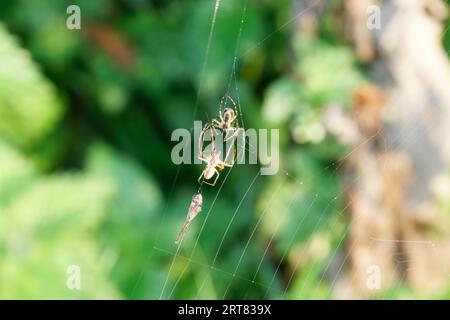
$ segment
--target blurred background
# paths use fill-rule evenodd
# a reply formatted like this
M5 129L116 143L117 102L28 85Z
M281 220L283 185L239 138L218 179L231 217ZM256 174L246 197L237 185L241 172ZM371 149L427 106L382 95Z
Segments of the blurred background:
M0 299L58 298L111 299L368 299L450 299L450 61L449 0L247 0L190 0L176 1L114 0L34 1L0 1ZM192 195L196 193L203 165L174 165L171 160L171 133L178 128L192 129L194 121L218 116L220 99L227 93L240 104L239 122L247 128L279 128L281 170L274 176L258 176L259 165L238 165L223 171L216 187L203 187L203 207L179 249L173 242L183 223ZM81 29L67 29L68 6L76 4L81 9ZM71 286L74 267L79 269L80 288Z

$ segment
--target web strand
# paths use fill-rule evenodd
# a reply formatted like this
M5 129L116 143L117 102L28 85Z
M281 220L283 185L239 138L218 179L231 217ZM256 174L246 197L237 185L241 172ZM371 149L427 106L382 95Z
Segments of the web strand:
M192 122L195 120L201 93L203 85L203 81L206 70L207 63L209 58L209 54L212 40L215 27L216 23L217 16L219 11L220 4L220 0L215 0L214 10L212 20L208 37L207 46L206 45L205 55L202 66L199 84L193 113Z
M233 60L232 75L234 75L235 87L237 94L237 99L239 108L239 112L241 117L242 123L243 128L244 126L242 116L241 108L239 99L238 88L236 78L236 70L235 72L237 56L236 54ZM234 272L226 272L230 276L239 278L241 276L235 275L241 263L246 250L253 236L253 231L244 249L244 254L240 258L236 268L235 267ZM352 250L352 247L347 251L347 255L339 269L334 280L333 281L330 288L333 288L336 280L340 273L346 261ZM343 241L347 233L348 232L344 232L342 238L333 254L333 259ZM203 265L213 270L219 269L214 266L215 264L218 253L217 251L212 265ZM276 274L278 272L279 266L284 259L285 255L284 253L282 258L275 273L270 285L264 285L269 290ZM284 292L283 297L286 292L295 273L295 267ZM276 32L280 29L278 29L272 33L261 41L254 47L256 47L261 44L265 41ZM355 147L357 148L352 149L350 153L340 160L342 161L346 160L359 146ZM260 267L263 260L264 260L265 254L264 254L254 278L251 282L253 283L255 279ZM362 143L361 147L363 146L376 136L370 137ZM345 211L352 202L350 200L347 205L341 212ZM316 225L319 225L324 215L321 215ZM196 246L205 222L202 227L202 228L195 244L194 250ZM330 261L324 270L324 272L328 270L330 266L331 260ZM322 283L323 275L315 289L316 292L318 286ZM223 296L225 297L229 288L231 284L231 282L225 291ZM352 185L352 184L358 180L359 176L349 185L349 189ZM232 81L230 76L230 80L227 93L231 87L231 83ZM390 146L394 145L396 141L390 141ZM354 221L353 219L350 224L347 225L347 231L350 226ZM197 293L197 297L203 287L203 284ZM333 170L337 171L341 167L339 166ZM287 24L293 21L295 19L292 19L285 24ZM254 230L256 230L258 223L259 225L259 219L257 223ZM177 282L178 283L182 277L181 275ZM265 253L267 252L268 246L265 251ZM240 34L237 38L240 39ZM233 223L231 220L229 224ZM281 28L285 27L284 24ZM309 276L308 273L306 280ZM202 283L204 284L207 279ZM237 53L237 45L236 47L236 51ZM248 53L248 50L244 55ZM265 294L267 295L268 290ZM317 0L316 4L319 2ZM245 11L247 9L244 9L244 13ZM241 28L239 33L241 33ZM311 203L311 207L312 205L314 203ZM208 213L207 217L209 215L209 211ZM226 230L225 234L228 232ZM390 240L395 240L394 238ZM222 244L218 247L220 248ZM246 5L243 7L246 8ZM449 28L447 27L446 31ZM221 105L218 107L221 108ZM243 20L242 18L241 24ZM331 201L328 203L331 203L332 199ZM222 240L223 243L223 237ZM242 29L242 24L241 27ZM300 224L301 225L302 221ZM192 259L192 254L191 257ZM248 296L248 291L247 294Z
M190 261L193 257L195 253L198 243L211 212L226 181L231 172L232 167L230 169L226 175L219 188L210 207L204 220L198 235L196 239L195 243L190 255L189 260ZM169 293L169 298L171 297L178 284L184 275L187 270L189 266L189 264L187 264L179 276L172 289L170 295ZM176 257L175 255L174 260Z
M205 73L211 45L213 35L216 24L216 21L219 10L220 4L220 0L215 0L214 10L209 32L206 49L201 71L200 79L193 111L192 116L192 121L194 121L196 116L197 111L200 97L203 84L203 81ZM174 260L173 260L170 267L166 278L164 284L160 297L160 299L162 298L168 279L170 276L170 272L173 265ZM145 265L143 270L142 270L137 282L134 287L133 292L137 289L136 288L141 280L142 274L145 269ZM173 184L174 186L179 176L180 168L182 167L178 167L176 175ZM181 242L177 250L177 254L181 244ZM155 245L156 243L158 238L155 238ZM201 191L202 183L199 188ZM162 220L160 224L161 227Z

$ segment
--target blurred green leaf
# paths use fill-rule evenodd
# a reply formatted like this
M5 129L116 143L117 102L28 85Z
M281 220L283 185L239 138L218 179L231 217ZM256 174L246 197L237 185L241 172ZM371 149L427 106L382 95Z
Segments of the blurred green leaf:
M57 94L54 86L43 77L39 71L37 66L31 61L29 53L18 46L16 40L8 33L3 25L0 25L0 134L5 137L10 141L22 147L27 147L45 137L53 128L60 119L63 112L63 105Z

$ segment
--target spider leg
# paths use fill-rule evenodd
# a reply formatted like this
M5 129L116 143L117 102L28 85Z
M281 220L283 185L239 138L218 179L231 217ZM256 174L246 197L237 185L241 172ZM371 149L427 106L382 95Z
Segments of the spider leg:
M215 131L213 126L210 126L211 141L212 151L213 152L215 152L214 137Z
M234 162L233 164L229 164L224 162L224 163L221 164L225 167L229 167L230 168L234 166Z
M205 170L203 170L199 178L198 177L198 182L201 183L202 183L202 181L201 181L204 175ZM207 183L206 182L203 178L203 182Z
M216 169L214 169L215 173L216 173L216 177L213 183L212 182L212 186L216 186L215 185L220 175L219 171Z
M206 131L207 130L211 127L211 123L209 122L207 122L204 126L199 136L199 160L202 155L203 151L203 149L204 135Z
M237 136L239 132L238 128L233 127L226 130L226 136L224 141L228 141L229 140L236 137ZM228 132L229 132L232 131L234 132L229 136L228 137Z
M210 133L211 142L214 142L214 135L215 131L214 126L213 124L209 127ZM211 122L213 123L215 122Z
M202 158L204 150L205 134L207 130L210 130L210 137L213 151L214 150L215 150L214 142L216 131L218 127L219 121L218 123L217 119L212 119L212 121L205 124L199 136L199 144L198 142L199 148L199 153L198 158L202 160ZM204 160L204 161L208 161L206 160Z
M209 160L204 157L203 154L204 149L203 148L203 141L200 137L199 141L199 142L198 159L204 161L204 162L208 162ZM203 136L199 136L201 137Z
M215 146L216 135L218 135L220 139L219 140L219 141L223 140L223 133L222 129L219 128L221 127L212 126L210 127L211 133L211 144L212 148L211 152L216 154L221 152L216 152L216 144ZM217 133L218 132L220 133Z
M215 186L218 179L220 175L219 171L215 168L214 169L214 173L216 176L213 182L212 183L207 180L204 179L203 181L204 183L209 185L211 186Z
M210 183L207 181L209 180L205 180L202 182L206 184L214 187L215 185L216 184Z
M233 140L232 143L230 147L228 149L226 153L225 157L222 162L225 166L230 167L232 167L234 164L234 162L236 154L235 145ZM232 160L230 165L227 161L230 155L230 153L233 149L233 155ZM228 143L227 142L226 147L228 147ZM227 141L231 139L229 139L224 140Z
M236 111L235 111L235 115L234 116L231 120L230 123L232 123L236 120L238 116L238 112Z
M231 96L227 94L226 93L226 98L230 100L232 103L235 109L237 109L237 106L235 102Z

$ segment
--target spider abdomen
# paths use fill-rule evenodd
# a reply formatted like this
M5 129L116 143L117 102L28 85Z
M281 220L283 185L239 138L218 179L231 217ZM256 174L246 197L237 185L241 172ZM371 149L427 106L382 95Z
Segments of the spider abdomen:
M205 179L209 180L210 179L213 177L215 171L214 167L208 167L205 171L204 175Z

